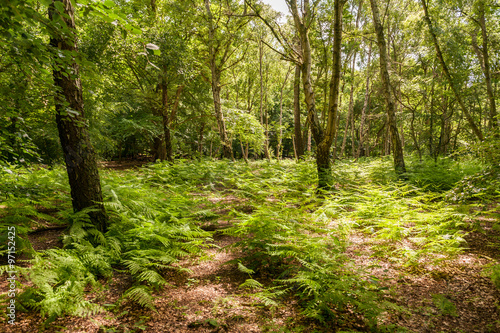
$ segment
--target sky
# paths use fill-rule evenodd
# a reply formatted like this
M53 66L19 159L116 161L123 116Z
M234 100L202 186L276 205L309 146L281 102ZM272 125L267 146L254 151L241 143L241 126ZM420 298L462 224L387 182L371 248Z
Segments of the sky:
M285 2L285 0L262 0L262 2L270 5L277 11L284 13L286 16L289 13L288 8Z

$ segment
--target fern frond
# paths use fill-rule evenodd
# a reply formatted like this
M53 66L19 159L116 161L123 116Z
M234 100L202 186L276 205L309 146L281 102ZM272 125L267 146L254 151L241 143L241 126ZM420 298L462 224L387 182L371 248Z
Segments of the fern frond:
M146 307L154 311L155 311L154 302L153 298L151 294L151 289L146 286L140 285L142 286L136 286L132 287L125 292L122 296L123 299L129 299L144 307Z

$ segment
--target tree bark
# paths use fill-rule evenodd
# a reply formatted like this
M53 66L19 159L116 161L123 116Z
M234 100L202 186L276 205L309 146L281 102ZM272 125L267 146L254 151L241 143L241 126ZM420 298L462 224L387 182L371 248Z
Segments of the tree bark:
M264 120L264 90L263 67L263 44L260 39L258 45L259 49L259 66L260 88L260 101L259 105L260 115L260 121L262 126L265 127L265 139L264 152L266 159L270 160L270 156L268 146L268 142L267 119L267 106L266 109L266 116ZM266 95L266 102L267 100L267 93Z
M107 231L107 224L108 218L104 207L96 156L90 140L84 114L82 88L79 76L79 65L72 57L72 53L78 52L74 13L74 9L70 0L54 0L49 7L49 18L58 29L51 30L50 46L66 55L63 59L56 55L54 60L55 64L53 71L54 83L58 91L55 97L56 121L63 152L71 190L72 204L74 211L77 212L90 207L95 209L87 214L97 229L103 232ZM59 12L55 5L59 1L63 6L65 12Z
M294 88L294 130L295 138L294 143L295 141L296 158L300 159L304 152L304 147L301 129L301 123L300 100L300 85L301 65L297 63L295 67Z
M425 0L420 0L424 11L424 19L428 26L430 34L432 38L439 61L442 67L444 73L453 91L455 97L460 106L461 109L474 133L480 141L483 141L484 139L483 135L480 129L476 124L469 111L466 107L459 91L450 73L447 65L444 60L444 58L439 45L435 31L432 25Z
M221 76L221 69L217 64L217 54L214 46L215 38L215 32L216 28L214 27L213 16L210 7L210 0L204 0L208 18L209 34L209 58L211 74L212 76L211 83L214 105L214 109L218 127L220 139L222 144L224 158L232 159L233 157L232 145L227 134L224 117L222 110L220 94L221 90L220 80Z
M363 149L364 139L364 127L366 119L366 114L368 109L370 97L370 74L369 67L371 59L372 43L370 42L368 53L367 67L366 72L366 81L365 94L363 106L361 114L360 126L359 131L359 142L358 149L356 154L356 158L359 158L361 154L361 150Z
M482 36L482 46L483 64L484 72L487 88L487 92L489 100L489 127L494 129L499 127L500 119L496 119L497 115L496 107L496 103L493 89L491 81L491 75L489 58L488 43L488 36L486 27L485 12L485 7L484 0L480 0L479 3L479 23L481 28Z
M319 189L327 188L333 185L330 162L330 149L336 134L337 123L339 87L340 83L341 40L342 38L342 9L345 2L342 0L334 0L334 32L332 78L330 83L329 104L325 131L321 128L316 111L314 93L311 77L312 54L308 32L312 17L309 0L303 0L303 16L301 17L298 10L296 0L288 0L296 28L300 35L302 59L302 80L307 111L308 124L317 146L316 153L316 160L318 176L318 185Z
M279 127L279 134L277 148L276 156L278 160L278 162L281 158L281 151L283 132L282 124L283 120L283 92L285 87L288 80L288 77L290 73L291 69L288 69L285 78L280 90L280 106Z
M444 109L441 118L441 127L438 150L441 155L445 155L448 151L448 147L451 139L451 118L453 115L453 102L450 106L447 101L444 105Z
M198 151L200 158L203 156L203 145L204 131L206 123L204 122L202 122L200 127L198 143Z
M345 157L345 150L348 132L350 123L351 123L351 119L353 111L354 88L354 78L353 81L351 85L351 89L350 93L348 111L346 119L343 138L340 155L341 157ZM351 67L351 72L355 71L354 70L354 64L356 56L356 53L354 53L354 57L353 64Z
M163 103L164 109L162 114L163 116L163 125L165 140L166 159L170 162L174 161L173 160L173 154L171 134L171 124L175 121L177 112L181 97L182 92L184 88L184 85L179 85L177 88L175 99L170 115L168 113L168 101L167 88L165 85L164 92L164 97L165 99Z
M383 87L384 97L386 102L387 112L387 120L389 128L389 132L393 153L395 172L400 177L404 177L406 170L401 142L396 122L395 107L394 101L391 94L391 87L388 69L388 60L386 43L382 26L380 21L379 12L376 0L370 0L372 10L373 18L380 54L380 73Z

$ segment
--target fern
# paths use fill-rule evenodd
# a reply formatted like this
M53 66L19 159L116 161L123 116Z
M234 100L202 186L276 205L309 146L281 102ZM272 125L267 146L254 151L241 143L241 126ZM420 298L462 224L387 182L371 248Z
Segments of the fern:
M138 286L134 286L129 289L122 295L122 299L129 299L144 307L146 307L152 310L155 310L153 297L151 295L151 289L143 285Z

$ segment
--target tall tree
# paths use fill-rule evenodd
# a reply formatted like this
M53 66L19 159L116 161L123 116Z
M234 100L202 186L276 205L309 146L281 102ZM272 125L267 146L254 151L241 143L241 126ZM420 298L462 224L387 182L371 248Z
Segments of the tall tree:
M238 46L234 44L238 41L238 35L246 24L248 20L229 15L224 12L223 4L219 4L219 11L216 18L212 12L210 0L204 0L208 30L208 58L211 75L211 82L214 105L215 114L217 121L221 142L223 146L223 154L225 158L233 158L232 144L227 133L221 101L221 78L224 71L232 67L239 62L242 58L235 60L231 63L228 62L233 56ZM231 12L232 8L227 8L227 11ZM227 6L232 6L228 1Z
M297 0L286 0L289 6L294 20L295 26L300 37L300 43L302 63L302 80L307 110L307 119L317 146L316 153L316 161L318 176L318 188L326 188L334 184L331 173L330 153L330 149L334 139L337 128L336 120L339 106L338 102L340 81L341 57L342 25L342 11L345 0L334 0L334 32L332 77L330 83L329 104L325 131L320 124L316 109L314 90L311 77L312 67L312 52L309 35L309 31L313 18L313 13L309 0L303 0L302 16L299 12Z
M295 145L296 157L299 158L304 155L304 144L301 129L301 120L300 97L300 92L301 70L301 65L297 63L295 66L295 72L293 84L294 90L293 99L294 121L294 139Z
M396 121L395 106L394 100L391 94L391 86L388 68L389 67L386 43L384 35L383 27L381 23L378 7L377 0L370 0L373 17L373 21L378 43L380 58L380 74L383 87L383 91L387 110L387 120L393 153L394 165L396 173L400 176L406 172L402 145L398 130Z
M441 65L442 69L449 84L459 105L467 120L474 133L481 142L484 138L481 129L477 126L473 118L465 104L461 93L458 89L457 85L455 81L452 77L449 69L445 61L438 41L437 36L430 17L427 4L425 0L420 0L424 11L424 19L428 26L429 30L436 52L439 61Z
M54 0L49 7L49 18L52 22L50 44L54 49L54 64L53 71L54 83L58 90L55 98L56 106L56 122L63 151L71 190L72 204L75 211L79 211L91 207L95 208L89 214L92 221L100 231L107 231L107 217L104 207L96 156L89 137L84 112L81 82L79 76L79 65L74 56L78 51L76 30L74 17L75 13L71 0Z
M481 57L482 67L485 77L487 89L487 93L489 101L489 128L495 128L499 127L500 121L497 117L496 103L494 91L492 84L491 75L491 71L489 49L489 41L487 29L486 25L485 10L485 0L478 0L478 21L481 31L482 40Z

